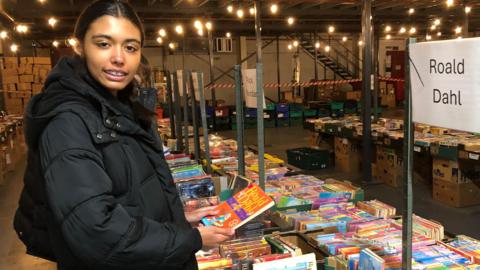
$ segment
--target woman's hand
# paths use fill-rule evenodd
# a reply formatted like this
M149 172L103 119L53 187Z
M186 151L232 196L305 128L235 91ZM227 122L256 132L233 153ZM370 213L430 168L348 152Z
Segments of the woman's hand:
M199 227L197 228L200 233L202 239L202 243L204 248L209 248L217 246L217 245L230 239L234 236L235 232L235 230L231 228L224 228L213 226L207 226L209 227L202 226L204 227Z
M185 216L187 221L193 225L197 225L200 220L206 216L214 215L218 214L218 210L216 210L216 206L207 206L209 207L205 207L194 210L189 212L185 212Z

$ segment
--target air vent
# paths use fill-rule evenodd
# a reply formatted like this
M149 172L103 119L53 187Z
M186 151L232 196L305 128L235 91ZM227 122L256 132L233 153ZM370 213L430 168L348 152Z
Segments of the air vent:
M232 51L232 39L230 38L226 38L226 37L224 38L216 38L216 52L225 53L231 53Z

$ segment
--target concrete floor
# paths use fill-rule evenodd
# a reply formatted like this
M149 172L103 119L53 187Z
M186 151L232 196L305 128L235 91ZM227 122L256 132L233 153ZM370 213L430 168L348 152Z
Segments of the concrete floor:
M2 234L0 244L0 270L52 270L56 269L55 264L25 254L25 249L23 245L18 239L13 229L12 222L14 213L17 206L19 195L23 184L22 180L25 162L20 162L14 172L9 173L6 180L0 187L0 230ZM443 205L432 200L431 187L415 183L414 190L414 212L423 217L436 220L444 224L446 230L453 234L465 234L480 239L480 206L461 208L454 208ZM285 149L309 146L313 143L311 132L300 127L287 127L285 128L270 128L265 130L266 152L287 160ZM401 189L380 184L378 185L364 186L367 199L377 198L396 207L400 215L402 207L402 193ZM348 180L361 185L361 176L337 172L333 168L321 171L305 172L321 178L332 177L339 179ZM245 132L246 145L255 145L257 136L256 129L250 129ZM228 137L235 138L235 131L226 131L218 133Z

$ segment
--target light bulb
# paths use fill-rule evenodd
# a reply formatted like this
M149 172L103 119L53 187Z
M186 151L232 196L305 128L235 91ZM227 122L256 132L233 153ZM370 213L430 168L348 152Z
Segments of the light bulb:
M359 46L363 46L363 41L359 41L358 44Z
M327 45L325 48L325 51L328 52L330 51L330 46Z
M67 41L69 45L73 47L76 46L77 42L78 41L74 38L69 38Z
M436 29L436 25L432 25L430 28L431 30L435 30Z
M426 35L426 40L431 40L432 39L431 35L426 34L428 35Z
M328 28L328 32L331 33L333 33L335 31L335 27L333 26L329 26Z
M270 6L270 10L272 14L276 14L278 11L278 6L277 4L273 4Z
M298 47L299 43L299 42L295 40L293 43L294 48L295 47Z
M229 32L227 32L226 35L227 38L230 38L231 37L231 33Z
M244 13L243 9L238 9L237 12L237 17L241 19L242 18L244 17Z
M204 27L203 26L202 24L199 20L195 20L194 22L194 26L196 29L200 29Z
M205 26L207 30L211 30L212 28L212 23L211 22L207 22L206 21Z
M408 12L409 15L410 13L410 15L414 13L415 11L415 9L414 8L410 8Z
M255 7L254 9L253 7L249 9L250 16L251 15L255 15Z
M50 17L52 18L49 18L48 23L51 27L54 27L58 21L54 17Z
M55 41L52 42L52 44L54 47L58 47L59 46L59 42L55 40Z
M320 47L320 43L318 42L315 43L315 48L319 49Z
M387 34L386 37L387 40L390 40L391 39L391 35L389 34Z
M295 20L293 17L288 17L287 21L288 25L293 25Z
M458 34L460 34L462 31L462 27L458 26L455 28L455 33Z
M4 30L0 32L0 37L1 39L5 39L9 36L8 35L7 31Z
M231 5L227 6L227 11L230 13L234 12L233 11L233 7L234 6Z
M163 41L162 37L159 37L156 39L157 43L162 44L163 42Z
M435 24L436 26L440 25L441 21L440 19L436 19L434 22L434 26Z
M471 7L470 6L466 6L465 9L465 13L468 14L471 12Z
M388 24L385 28L385 32L387 32L387 33L391 31L391 26L389 25Z
M204 32L203 33L203 29L198 29L197 32L199 36L203 36Z
M175 49L175 44L171 42L169 44L169 48L173 50Z
M166 37L167 34L165 29L163 28L159 30L159 35L162 37Z
M437 36L439 37L442 36L442 32L437 32Z
M447 7L451 7L454 3L454 1L452 0L448 0L446 1Z
M14 44L13 43L10 47L10 50L13 52L17 52L18 50L18 45Z
M288 44L287 48L289 49L287 50L292 50L292 45L290 44Z
M406 32L406 28L405 27L401 27L400 32L401 33L405 33Z
M175 32L176 30L177 34L181 34L179 35L183 34L183 29L182 25L178 25L175 27Z
M409 33L411 34L415 34L416 33L416 29L417 28L414 27L410 28Z
M343 37L342 38L342 42L345 42L349 39L345 36Z

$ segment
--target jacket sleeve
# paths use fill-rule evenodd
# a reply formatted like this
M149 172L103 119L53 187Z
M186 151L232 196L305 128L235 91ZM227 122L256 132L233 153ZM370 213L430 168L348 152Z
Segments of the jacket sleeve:
M40 154L42 158L42 166L46 183L46 191L48 203L52 211L55 223L60 227L63 237L75 256L93 268L98 269L181 269L183 265L191 263L193 254L202 247L202 241L198 230L187 226L178 226L173 223L159 223L148 218L140 217L135 218L129 215L122 205L118 204L112 194L112 182L104 167L101 155L93 143L89 131L79 116L72 113L62 113L50 122L40 138Z

